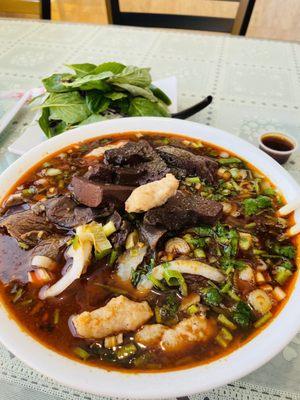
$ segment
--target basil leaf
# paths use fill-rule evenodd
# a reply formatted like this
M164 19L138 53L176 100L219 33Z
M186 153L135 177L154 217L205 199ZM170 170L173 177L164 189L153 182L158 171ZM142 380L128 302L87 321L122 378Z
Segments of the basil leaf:
M73 79L73 75L65 73L61 74L54 74L49 77L42 80L44 86L47 91L51 93L66 92L73 90L74 89L65 86L65 82L66 84L72 77Z
M42 109L42 113L38 121L39 123L39 125L45 134L48 138L52 137L52 134L51 129L49 124L49 120L50 112L48 107L46 107Z
M87 118L91 113L86 105L85 100L77 91L66 93L51 93L47 99L41 107L49 107L51 120L61 120L68 124L72 125L77 123Z
M107 118L101 115L93 114L78 124L77 126L81 126L86 125L91 123L95 123L101 121L106 120Z
M105 97L106 97L114 101L119 100L125 98L126 98L129 96L125 93L121 92L112 92L110 93L105 93Z
M113 75L113 73L109 71L108 71L93 75L95 74L84 75L86 76L76 78L73 82L66 83L67 88L68 87L77 88L83 90L87 90L96 89L100 90L105 91L109 90L109 86L104 82L103 81Z
M92 90L86 93L86 104L91 113L93 113L98 114L103 112L106 111L110 104L110 100L102 95L102 93L96 90Z
M145 88L151 84L151 76L149 72L150 68L140 68L133 66L128 66L120 73L109 79L109 82L115 84L129 84Z
M131 116L157 116L166 117L170 116L170 115L167 108L163 103L159 102L154 103L147 99L140 97L136 97L131 100L131 102L128 111L128 115Z
M118 83L113 85L116 86L128 92L133 96L136 97L141 96L139 97L143 97L151 101L155 102L158 100L157 99L153 94L150 89L137 86L129 84L122 84Z
M67 67L71 69L73 69L77 76L84 76L91 73L97 66L93 64L89 63L84 63L82 64L66 64Z
M114 74L119 74L125 69L125 65L122 64L117 62L105 62L107 63L103 63L97 66L93 72L93 74L97 74L108 71L112 72Z

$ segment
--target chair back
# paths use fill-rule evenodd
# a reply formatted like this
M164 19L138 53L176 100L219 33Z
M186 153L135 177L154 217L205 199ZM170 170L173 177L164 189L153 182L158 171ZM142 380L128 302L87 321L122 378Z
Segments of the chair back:
M231 18L227 17L184 15L161 13L133 12L121 11L119 0L106 0L106 3L109 23L121 25L126 25L148 27L173 28L199 30L225 32L237 35L245 35L247 30L255 2L255 0L211 0L212 3L222 2L225 3L238 3L237 11L235 17Z

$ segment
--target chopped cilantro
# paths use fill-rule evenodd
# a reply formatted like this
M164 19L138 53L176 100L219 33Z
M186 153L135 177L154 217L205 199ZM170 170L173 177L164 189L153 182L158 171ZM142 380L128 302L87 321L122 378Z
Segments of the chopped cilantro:
M221 303L222 299L222 297L217 288L211 287L212 288L205 289L204 292L204 302L208 305L217 306Z
M266 196L261 195L256 198L252 198L246 199L243 202L244 211L247 216L255 215L257 212L264 209L272 206L272 202L270 198Z
M243 328L246 328L250 326L253 317L252 312L249 306L245 303L241 301L239 302L238 302L232 315L233 320L240 326Z

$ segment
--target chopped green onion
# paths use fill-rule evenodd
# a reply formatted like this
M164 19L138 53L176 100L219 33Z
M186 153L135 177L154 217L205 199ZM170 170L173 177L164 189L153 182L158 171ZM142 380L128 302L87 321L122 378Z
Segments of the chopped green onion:
M62 174L62 171L60 169L54 168L50 168L48 169L47 169L45 174L48 176L56 176Z
M216 338L216 340L222 347L226 348L228 345L231 340L232 342L233 337L231 333L228 329L224 328L222 328Z
M201 183L201 181L199 177L187 177L186 179L185 177L185 182L190 184L194 184Z
M116 228L113 222L114 221L110 221L103 226L103 231L106 237L110 236L110 235L116 231Z
M272 317L272 313L270 311L268 312L260 318L254 323L254 327L257 328L261 327L263 325Z
M26 243L22 242L18 242L19 247L22 249L27 250L29 247Z
M112 266L118 257L118 252L116 250L112 250L111 255L110 253L109 263L107 263L111 266Z
M204 147L203 146L203 144L202 143L198 141L199 142L193 142L192 141L191 146L197 149L198 148Z
M229 290L227 293L232 299L236 301L240 301L240 297L232 290Z
M139 238L139 235L137 230L133 230L135 231L130 232L127 237L126 240L125 247L127 250L130 249L134 248L138 242Z
M263 192L263 194L267 195L268 196L275 196L276 194L276 190L274 188L270 187L266 188L265 188Z
M205 251L204 253L203 249L200 249L198 248L194 250L194 256L197 258L205 258L206 256Z
M230 331L227 329L223 327L221 330L222 335L225 340L230 341L234 338L233 337Z
M231 283L229 281L225 283L222 287L220 291L222 293L228 293L228 291L229 291L231 287Z
M161 291L165 291L167 289L165 285L157 279L155 278L151 275L149 275L148 278L152 283L154 286L155 287L161 290Z
M165 269L163 273L163 276L169 286L178 286L180 287L180 291L183 296L186 296L187 294L187 286L183 276L180 272L173 270L169 269Z
M23 288L19 288L16 293L12 301L14 302L12 303L16 303L22 296L24 292L24 289Z
M217 160L221 165L231 164L238 163L242 163L242 160L239 159L235 157L230 157L226 158L221 158Z
M26 306L32 303L33 299L29 299L25 300L19 303L19 305L24 306Z
M281 285L282 285L291 277L293 273L289 270L283 267L284 268L280 267L279 266L278 270L277 270L274 278L276 282L277 282Z
M218 317L218 321L224 325L226 327L231 330L233 330L237 329L237 326L231 321L223 314L219 314Z
M118 359L121 360L130 356L136 353L137 349L137 347L132 343L128 343L130 344L126 344L119 348L116 353Z
M188 311L186 312L190 315L196 314L199 310L199 307L195 304L194 304L190 306L189 306L186 311Z
M95 256L96 260L100 260L104 258L106 256L111 252L111 249L105 249L99 252L95 252Z
M22 195L25 197L31 197L36 194L36 189L32 187L22 190Z
M256 223L255 222L251 222L251 223L245 225L245 226L247 229L251 229L256 227Z
M79 358L83 360L87 360L90 356L90 354L85 350L80 347L75 347L73 351L75 355Z
M53 317L53 323L56 325L59 323L60 311L59 309L55 309Z

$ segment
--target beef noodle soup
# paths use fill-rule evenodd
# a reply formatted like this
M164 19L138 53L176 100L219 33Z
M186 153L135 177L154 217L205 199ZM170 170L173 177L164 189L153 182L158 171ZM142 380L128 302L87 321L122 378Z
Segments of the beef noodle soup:
M276 212L284 202L280 192L259 172L246 162L223 150L185 137L158 134L128 133L76 144L48 158L24 175L2 204L0 224L0 266L1 296L12 317L37 340L61 354L103 368L155 371L186 367L211 361L232 351L250 339L273 319L287 298L296 274L295 245L286 235L289 220L278 217Z

